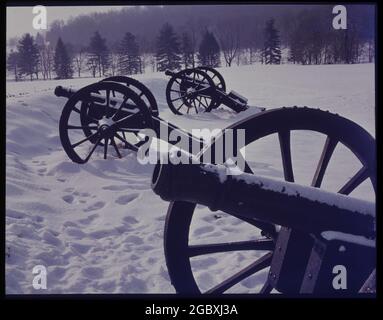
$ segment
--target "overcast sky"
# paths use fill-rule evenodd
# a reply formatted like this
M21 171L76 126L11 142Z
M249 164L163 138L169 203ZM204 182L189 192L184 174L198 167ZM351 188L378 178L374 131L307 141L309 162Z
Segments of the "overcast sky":
M32 28L32 20L34 16L32 12L32 6L29 7L7 7L6 17L7 21L7 39L17 36L21 35L28 32L34 35L38 32ZM62 7L56 6L47 6L47 15L48 29L51 22L58 19L66 21L71 17L77 16L83 14L87 14L97 12L106 12L112 10L120 10L123 8L128 6L109 6L66 6Z

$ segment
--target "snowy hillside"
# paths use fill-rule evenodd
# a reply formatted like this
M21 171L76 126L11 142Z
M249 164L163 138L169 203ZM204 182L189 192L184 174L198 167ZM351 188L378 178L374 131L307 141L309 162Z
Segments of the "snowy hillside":
M78 88L93 82L92 78L82 79L7 83L6 128L6 293L174 293L167 271L163 249L163 229L168 204L152 192L150 185L152 165L139 165L134 154L126 151L122 159L111 157L103 161L101 150L87 164L81 165L70 162L59 141L58 122L66 99L54 96L53 91L58 84ZM217 69L224 75L228 91L233 90L248 98L250 105L262 106L268 109L283 106L309 106L337 113L356 122L375 136L375 111L374 64L306 66L295 65L263 66L257 65ZM135 77L149 88L157 99L161 117L187 130L194 128L223 128L252 114L255 109L236 114L222 107L209 114L193 116L175 116L166 105L165 90L168 79L164 74L154 73ZM254 229L245 223L223 214L217 214L201 208L193 221L191 233L193 243L245 240L255 237ZM207 289L253 260L254 252L236 252L232 253L202 256L192 261L198 284ZM324 142L323 138L310 134L304 136L292 134L293 164L297 169L298 181L306 184L310 182ZM270 136L245 153L259 174L278 178L283 175L276 137ZM348 151L340 149L335 153L336 162L329 170L329 177L323 182L327 190L334 191L343 183L339 177L350 178L357 168L356 160L349 157ZM267 270L260 274L246 279L227 292L257 292L263 283ZM48 272L47 291L34 290L32 286L32 270L35 265L45 265ZM355 193L356 197L375 200L370 184L365 183Z

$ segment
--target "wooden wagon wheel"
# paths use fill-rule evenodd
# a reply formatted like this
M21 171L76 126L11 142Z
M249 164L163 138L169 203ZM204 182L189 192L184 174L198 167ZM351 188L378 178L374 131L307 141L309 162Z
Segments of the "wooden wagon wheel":
M166 219L164 242L166 261L171 281L178 293L185 294L221 294L246 278L270 266L274 248L274 236L264 236L254 240L235 242L194 245L189 244L190 227L195 213L196 205L188 202L176 201L170 204ZM348 195L356 189L362 182L369 179L376 193L376 174L375 141L371 135L361 127L349 120L334 114L316 109L295 107L270 110L257 114L234 125L231 129L246 129L246 145L275 133L278 135L285 181L294 182L294 174L290 144L290 132L294 130L306 130L324 134L326 138L322 153L315 172L313 174L312 186L320 188L330 160L337 145L342 145L346 147L354 154L361 164L360 170L349 179L345 178L344 184L337 193ZM203 292L195 279L190 259L195 256L223 252L240 251L242 250L260 250L268 252L246 267L229 278ZM273 288L266 282L259 293L269 293ZM246 220L251 225L260 228L256 221ZM252 173L249 166L246 171Z
M172 76L167 85L166 90L166 97L168 105L172 112L179 115L188 114L197 114L203 112L210 112L216 102L216 99L213 94L215 87L213 80L203 71L196 69L185 69Z
M125 76L111 76L100 81L116 82L121 83L122 83L135 92L145 103L149 109L152 114L153 115L157 115L159 114L158 107L156 100L152 93L144 84L133 78Z
M116 82L105 82L94 83L79 90L66 102L61 115L59 125L60 139L64 149L71 160L77 163L86 163L94 153L98 146L103 147L104 160L107 158L108 151L112 150L118 157L122 157L116 142L121 142L133 151L137 151L139 146L145 142L137 138L137 134L141 129L148 128L152 128L152 120L150 112L143 100L132 90L126 86Z
M203 71L213 80L213 81L217 89L222 90L220 91L226 92L226 84L224 79L222 75L215 69L211 67L203 66L199 67L196 68ZM215 109L219 107L220 105L220 101L218 100L216 100L216 102L213 106L212 108Z
M113 76L104 79L99 82L117 82L123 84L133 91L143 100L147 107L150 113L154 116L159 115L158 106L155 98L149 89L145 85L138 81L132 78L124 76ZM90 138L91 143L96 143L96 137L91 137L93 133L92 131L88 129L89 124L87 114L92 113L92 104L85 102L81 104L80 112L81 123L84 128L83 130L85 135ZM123 130L118 133L125 138L123 139L127 139L126 134ZM129 145L125 144L125 148L129 148ZM116 94L112 90L112 96ZM103 144L101 141L101 147Z

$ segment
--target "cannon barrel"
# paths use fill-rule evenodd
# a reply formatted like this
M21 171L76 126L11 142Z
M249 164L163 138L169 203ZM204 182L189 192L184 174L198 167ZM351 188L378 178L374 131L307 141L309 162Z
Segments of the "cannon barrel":
M72 88L68 88L61 86L57 86L54 91L54 94L58 97L64 97L69 99L72 95L76 93L76 90L70 89Z
M77 91L71 88L64 87L60 86L57 86L54 91L54 94L58 97L64 97L69 99L70 97L74 95ZM102 104L106 104L106 100L105 96L96 93L92 93L91 92L90 97L94 103ZM116 97L111 97L110 100L110 105L113 106L120 105L124 102L122 98ZM136 106L129 104L131 103L126 103L124 104L128 107L134 108Z
M168 69L166 70L164 71L166 72L164 72L166 76L174 76L176 73Z
M370 202L338 194L334 194L320 189L243 173L239 175L227 174L228 167L207 164L159 164L155 167L152 179L152 189L166 201L184 201L196 203L208 206L212 210L220 210L233 215L256 219L300 230L305 232L318 234L329 230L368 237L373 237L375 233L375 204Z

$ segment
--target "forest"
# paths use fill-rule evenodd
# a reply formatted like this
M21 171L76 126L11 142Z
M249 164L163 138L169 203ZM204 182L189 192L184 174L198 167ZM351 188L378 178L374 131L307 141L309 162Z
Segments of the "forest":
M128 7L121 10L77 16L66 21L53 21L46 33L39 33L35 36L25 34L19 38L9 39L7 43L7 68L10 76L17 81L25 79L59 79L88 76L97 77L120 74L128 75L149 72L163 71L167 69L175 70L202 65L216 67L259 63L270 64L292 63L305 65L312 64L329 64L374 62L375 7L371 5L347 5L347 30L335 30L332 25L333 17L333 5L246 5L189 5L143 6Z

